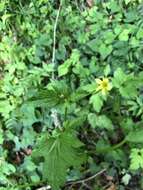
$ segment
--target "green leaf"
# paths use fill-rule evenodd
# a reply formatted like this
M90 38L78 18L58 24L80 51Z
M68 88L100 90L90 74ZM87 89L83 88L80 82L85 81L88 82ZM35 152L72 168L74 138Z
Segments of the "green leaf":
M122 84L126 81L127 76L123 71L121 68L118 68L114 73L114 78L112 80L113 87L114 86L118 88L120 88Z
M58 73L59 77L63 76L67 74L70 66L71 66L71 62L68 60L66 61L65 62L65 63L60 65L58 68Z
M82 89L90 93L91 93L95 92L97 87L97 83L95 81L90 84L88 84L82 87Z
M112 31L106 31L104 35L105 41L106 44L110 44L113 43L114 40L116 36L115 35Z
M75 167L80 166L84 159L83 155L80 153L80 149L79 149L83 144L80 142L72 131L64 131L56 137L49 137L46 135L42 136L42 138L39 143L38 142L37 148L33 153L33 157L44 157L43 170L42 169L43 177L44 179L49 181L48 182L51 186L53 190L59 190L60 186L64 185L64 184L66 180L67 171L71 166Z
M102 129L104 128L105 129L109 130L113 130L113 126L112 122L107 116L103 115L97 116L96 114L90 113L88 116L88 120L92 127L94 128L98 127Z
M136 170L140 168L143 168L143 149L135 149L135 148L131 150L130 158L131 160L130 169L132 170Z
M65 121L64 123L64 127L67 128L67 127L71 129L76 129L81 126L82 126L86 119L86 115L84 116L83 114L82 117L73 118L73 119L69 121Z
M72 102L76 102L86 97L89 93L88 93L83 89L80 88L78 89L70 95L70 99Z
M136 131L132 131L127 135L126 139L128 142L137 143L143 143L143 130L141 129Z
M1 18L4 24L6 21L6 20L12 16L12 14L4 14Z
M126 83L124 87L120 87L119 92L120 90L120 94L124 97L128 98L132 98L137 97L138 93L138 91L136 87L138 86L134 86L132 82L131 82L127 84Z
M116 1L112 0L110 1L108 2L110 3L107 3L108 8L110 9L112 13L119 12L120 11L120 7Z
M60 81L55 81L51 83L49 83L49 89L40 89L36 94L35 92L34 97L32 97L29 101L29 102L33 102L33 104L38 106L45 105L45 103L48 108L49 108L62 104L64 104L67 99L69 98L70 94L70 89L67 84L63 81L62 80Z
M100 47L99 48L99 52L103 58L104 60L112 51L113 50L112 45L106 46L106 45L102 43Z
M1 13L4 9L5 7L5 3L7 2L0 2L0 11Z
M126 5L135 0L124 0Z
M80 52L76 49L75 48L72 52L72 53L69 59L68 59L63 63L65 64L60 65L58 68L58 74L60 77L66 75L68 72L71 65L74 65L79 62L80 54Z
M119 40L122 41L128 41L129 37L130 30L129 29L125 29L120 33L119 38Z
M104 70L104 75L107 76L110 74L111 70L110 65L107 65Z
M90 104L93 104L93 106L96 112L100 112L101 109L103 105L103 101L102 97L98 94L95 94L91 96L90 99Z
M137 39L142 39L143 37L143 28L139 28L139 29L136 35Z
M74 73L78 75L82 78L83 78L90 75L90 73L88 69L83 67L80 63L77 63L75 67L73 69L73 73Z
M8 100L1 100L0 103L0 113L1 113L3 117L8 118L9 117L9 113L14 109L13 104L12 106Z
M99 41L96 39L94 39L90 41L89 40L88 44L87 44L90 49L94 52L98 52L98 45L102 43L103 42L99 40Z

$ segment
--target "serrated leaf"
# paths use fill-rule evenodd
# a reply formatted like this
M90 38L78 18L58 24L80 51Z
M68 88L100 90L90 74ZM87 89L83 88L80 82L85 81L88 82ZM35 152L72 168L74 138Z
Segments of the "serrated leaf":
M38 106L45 105L49 108L62 104L64 104L66 99L70 96L70 89L64 81L55 81L49 84L49 89L40 89L36 94L35 92L34 98L33 96L30 100L30 102L34 102L32 103Z
M59 77L63 76L67 74L70 66L71 64L71 63L68 59L66 62L58 67L58 73Z
M80 52L76 49L75 48L72 52L72 53L69 59L68 59L63 63L65 64L60 65L58 68L58 74L60 77L66 75L68 72L71 65L75 65L79 60L80 56Z
M132 170L136 170L140 168L143 168L143 149L137 149L135 148L131 150L130 158L131 160L130 169Z
M45 135L38 144L36 149L33 153L33 157L44 157L43 169L42 174L43 172L43 177L45 180L47 179L53 190L59 190L60 186L64 185L64 183L66 179L67 169L72 166L75 167L79 166L83 161L84 160L79 148L83 145L77 138L74 133L75 132L69 131L64 131L57 137L49 137Z
M118 88L120 88L120 87L126 80L127 75L126 77L126 75L121 68L118 68L114 73L114 78L112 80L113 87L114 86Z
M95 92L97 87L97 83L96 82L92 82L94 83L88 84L82 87L82 89L90 93L91 93Z
M92 127L94 128L98 127L102 129L104 128L105 129L109 130L113 130L113 127L112 122L107 116L103 115L97 116L96 114L90 113L88 116L88 120Z
M73 118L72 120L68 121L67 120L64 124L65 128L67 127L71 129L77 129L77 127L82 126L86 119L86 115L84 116L83 114L82 117Z
M83 89L77 89L76 91L71 94L70 99L72 102L76 102L86 97L89 93L88 93Z
M9 113L14 109L13 104L12 106L8 100L1 100L0 103L0 115L1 113L3 117L8 118L9 117Z
M102 98L99 94L95 94L91 96L90 99L90 103L94 105L93 106L96 112L100 112L101 109L103 105L103 99Z

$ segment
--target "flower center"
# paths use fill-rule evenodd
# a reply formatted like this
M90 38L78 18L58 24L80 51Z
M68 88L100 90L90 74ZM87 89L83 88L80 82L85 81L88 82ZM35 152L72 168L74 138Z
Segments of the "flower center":
M105 88L107 88L108 84L106 81L103 81L102 83L102 87Z

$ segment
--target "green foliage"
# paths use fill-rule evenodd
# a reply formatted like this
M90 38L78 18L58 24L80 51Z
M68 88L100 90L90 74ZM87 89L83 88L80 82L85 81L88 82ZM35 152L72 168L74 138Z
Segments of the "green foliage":
M136 170L140 168L143 168L143 150L141 149L135 149L135 148L131 150L130 158L131 160L131 165L130 166L131 170Z
M142 137L143 133L143 130L141 129L137 131L131 131L128 135L126 139L127 141L137 143L143 143L143 139Z
M59 5L59 1L49 0L38 0L16 1L5 0L0 2L0 42L0 133L0 189L11 190L35 189L50 184L53 189L84 189L88 187L92 189L100 189L109 184L108 180L100 178L73 184L77 180L93 175L105 167L107 176L112 176L118 189L142 189L141 183L141 173L143 158L142 153L143 137L143 74L142 70L143 64L142 54L143 50L143 4L141 0L121 0L117 1L111 0L106 1L98 0L85 0L61 1L62 6ZM130 158L131 162L129 167Z
M88 116L89 123L90 123L93 128L98 127L101 129L103 128L109 130L113 130L113 126L111 121L107 116L103 115L97 116L96 114L90 113Z
M67 169L72 166L76 167L80 165L83 161L82 155L80 154L79 149L82 145L82 144L71 131L65 131L55 137L48 137L47 135L43 135L39 142L38 143L37 148L33 153L33 157L37 158L38 157L44 157L44 162L42 171L43 175L43 178L48 180L49 184L51 185L54 190L58 190L61 185L64 185L66 178Z
M59 77L63 76L67 74L70 67L70 66L74 65L73 66L79 62L80 54L80 52L79 51L75 49L75 51L74 49L69 59L66 60L63 64L58 67L58 71Z
M101 94L95 94L91 96L90 99L90 103L94 105L93 106L96 112L100 112L101 109L103 105L103 98L99 95Z

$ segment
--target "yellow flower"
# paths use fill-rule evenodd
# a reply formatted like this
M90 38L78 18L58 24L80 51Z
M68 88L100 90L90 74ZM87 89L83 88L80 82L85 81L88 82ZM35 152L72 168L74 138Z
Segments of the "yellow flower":
M110 91L112 87L111 83L110 83L108 78L103 78L102 80L100 79L95 79L97 84L98 84L98 86L96 90L97 91L101 91L103 95L105 95L109 92L107 91Z

